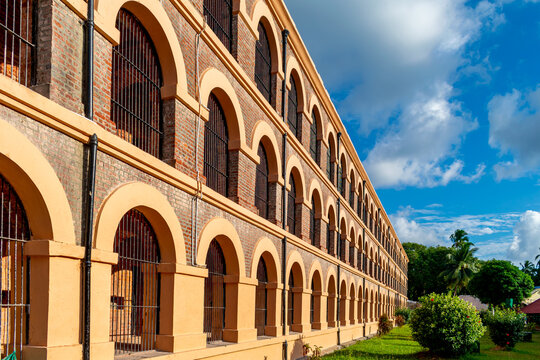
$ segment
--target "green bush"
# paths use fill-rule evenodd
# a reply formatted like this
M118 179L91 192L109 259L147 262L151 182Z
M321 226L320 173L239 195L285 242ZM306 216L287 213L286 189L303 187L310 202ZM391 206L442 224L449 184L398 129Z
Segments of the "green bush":
M522 333L524 330L526 314L518 313L511 309L496 309L494 314L488 316L487 323L489 330L489 335L491 339L496 345L509 349L513 348L522 338Z
M411 312L411 309L405 308L396 308L394 314L396 316L402 316L404 319L406 324L409 321Z
M390 332L391 331L393 326L387 315L388 314L384 314L380 316L378 326L378 334L380 335L384 335Z
M401 315L397 315L395 319L395 322L396 326L400 327L404 325L405 324L405 320L403 316Z
M412 312L410 321L413 338L417 341L424 347L428 348L436 354L446 356L456 356L471 352L474 348L477 341L481 338L485 331L485 328L474 306L456 296L436 294L430 294L419 299L422 306Z

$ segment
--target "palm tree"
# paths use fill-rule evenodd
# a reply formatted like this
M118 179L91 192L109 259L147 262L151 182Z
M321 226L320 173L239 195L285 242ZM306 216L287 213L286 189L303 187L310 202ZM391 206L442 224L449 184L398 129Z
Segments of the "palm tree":
M537 265L536 263L537 268L539 268L540 270L540 253L537 256L536 254L535 261L537 261ZM539 250L540 252L540 247L539 246Z
M468 285L469 282L478 269L477 260L474 255L479 248L471 248L470 243L464 243L452 253L447 255L448 261L446 268L440 275L448 284L448 288L453 291L454 296L455 295Z
M523 272L531 276L533 279L536 274L536 271L535 264L531 262L528 260L526 260L525 263L521 264L520 265Z
M457 248L459 248L463 246L468 244L470 246L475 245L468 239L468 234L465 230L461 229L457 229L450 237L450 239L453 243L452 247Z

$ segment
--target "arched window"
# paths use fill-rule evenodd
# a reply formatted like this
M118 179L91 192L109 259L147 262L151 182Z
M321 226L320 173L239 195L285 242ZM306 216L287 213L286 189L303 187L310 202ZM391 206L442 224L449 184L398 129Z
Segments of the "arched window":
M111 312L110 341L115 343L115 354L122 354L152 350L155 346L158 327L159 305L159 286L158 266L160 262L160 254L156 236L152 227L144 215L137 210L133 209L124 215L118 226L114 241L114 250L118 255L118 263L112 266L111 297Z
M287 317L287 325L290 327L294 322L294 295L293 291L294 285L294 275L292 269L289 275L288 288L287 296L288 294L287 303L288 310Z
M312 278L311 286L310 303L310 322L312 325L314 321L315 303L315 298L314 294L315 290L313 280Z
M354 212L355 200L355 194L354 181L354 177L351 177L351 181L349 189L349 204L353 210Z
M344 191L343 172L343 168L338 164L337 168L337 172L336 185L339 193L344 197Z
M228 196L229 170L229 152L228 147L229 139L227 125L224 111L216 96L211 94L208 102L209 114L209 119L205 125L204 150L204 174L207 186L224 196Z
M317 120L315 114L313 114L312 117L312 123L310 127L310 152L311 156L316 163L320 166L320 142L317 138L318 128Z
M263 24L259 21L258 30L259 38L256 43L255 72L255 80L258 88L261 93L267 100L270 104L272 99L272 78L271 67L272 63L270 47L266 30Z
M10 1L0 1L0 73L18 82L23 85L28 86L34 84L33 67L33 59L35 55L35 45L33 35L33 28L35 24L33 13L33 9L34 5L32 0L10 0Z
M289 230L290 234L296 234L296 213L297 209L296 200L296 188L294 179L291 174L289 181L290 189L288 192L287 207L287 223Z
M299 128L298 117L298 97L296 85L294 77L290 77L291 88L288 94L288 114L287 118L289 127L293 133L298 138L300 138L300 133L301 129Z
M267 287L268 279L266 265L264 259L261 257L258 264L257 271L257 276L258 284L256 290L255 318L255 323L257 331L257 336L263 336L265 333L265 327L267 324L267 310L268 308L267 303L268 299L267 294Z
M260 161L256 168L255 200L255 205L258 210L259 215L264 218L268 218L269 192L269 186L268 177L269 173L267 155L263 145L261 143L258 148L258 154Z
M228 50L232 51L232 4L231 0L204 0L203 6L204 10L204 17L212 30Z
M207 336L207 342L222 340L225 321L226 299L226 290L224 278L226 274L226 267L225 260L222 249L216 239L211 241L206 258L206 264L208 271L208 276L205 280L204 315L204 331Z
M27 339L28 291L29 260L24 254L24 246L31 236L27 218L23 205L14 189L4 177L0 174L0 198L2 205L0 209L0 247L1 257L0 276L2 308L1 313L1 344L0 353L2 359L15 351L19 359Z
M310 235L309 237L311 241L311 244L315 244L316 228L316 223L317 219L315 217L315 201L313 197L312 197L310 213Z
M161 91L163 84L160 63L153 43L148 33L138 19L132 13L122 8L117 16L116 25L120 32L120 43L113 48L111 109L111 119L116 125L118 136L156 157L160 158L162 153L163 131Z
M327 308L327 317L328 327L336 327L336 288L335 281L332 275L329 279L328 287Z
M330 253L331 251L333 240L333 236L330 223L327 223L326 226L326 247L327 253Z
M349 245L349 264L352 266L354 266L354 250L355 248L352 242L350 242Z

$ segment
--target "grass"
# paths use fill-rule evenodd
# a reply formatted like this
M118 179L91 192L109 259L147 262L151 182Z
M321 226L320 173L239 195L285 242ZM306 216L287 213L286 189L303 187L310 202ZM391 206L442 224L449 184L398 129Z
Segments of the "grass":
M438 359L440 358L431 354L412 339L410 327L404 326L401 328L395 328L386 336L373 338L369 340L359 342L347 348L335 352L324 357L325 360L364 359ZM473 354L461 357L462 360L490 359L540 359L540 332L533 333L533 342L529 343L520 342L512 351L498 350L487 334L481 340L481 352L478 354Z

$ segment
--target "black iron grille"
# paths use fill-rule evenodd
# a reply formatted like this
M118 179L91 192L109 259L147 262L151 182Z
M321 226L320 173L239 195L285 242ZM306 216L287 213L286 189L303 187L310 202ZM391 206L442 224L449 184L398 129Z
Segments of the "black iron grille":
M154 349L159 326L159 296L160 286L157 268L160 262L160 254L156 236L150 224L143 214L137 210L133 209L124 215L119 224L114 241L114 250L118 255L118 263L112 267L111 295L111 312L110 341L115 342L115 354L121 354L145 351Z
M156 157L161 158L163 137L161 90L163 84L160 65L156 50L149 35L140 22L134 15L125 9L120 9L115 26L120 30L120 43L113 48L111 115L112 121L116 124L118 136Z
M261 93L267 100L270 103L272 99L271 84L272 84L271 63L271 55L269 43L266 30L263 24L259 22L258 29L259 38L256 43L255 72L255 78L257 87Z
M260 161L256 168L255 200L255 205L258 210L260 216L264 218L268 218L269 193L268 172L268 162L266 152L263 145L260 143L258 150L258 154Z
M229 51L232 49L232 4L230 0L204 0L203 6L204 10L204 15L209 26Z
M290 77L291 88L288 94L288 114L287 118L289 127L295 136L299 139L300 131L298 120L298 102L297 97L298 97L296 85L294 77Z
M320 150L319 152L320 145L320 141L317 140L317 135L318 129L316 116L314 114L312 117L312 123L310 127L310 152L311 156L316 163L320 166Z
M288 192L287 207L287 223L290 233L296 234L296 191L295 182L293 176L291 175L289 180L290 188Z
M229 139L227 125L224 111L216 96L211 93L208 104L210 112L209 121L205 123L204 152L204 174L207 186L224 196L228 196L229 168L229 154L228 145Z
M210 244L206 259L206 263L208 270L208 276L205 280L204 319L204 332L206 333L208 342L215 341L223 340L223 331L225 323L226 297L226 289L224 279L226 272L226 267L225 260L222 249L218 242L214 239Z
M28 315L28 292L29 260L25 257L23 252L25 243L30 239L30 231L25 211L21 202L15 191L4 177L0 174L0 193L2 206L0 210L0 255L1 259L0 268L1 313L0 322L0 353L2 358L15 352L18 360L22 358L22 346L27 343Z
M257 331L257 336L261 336L265 334L265 327L267 324L267 287L268 279L266 265L264 260L261 256L257 269L257 276L258 284L256 290L255 318L255 323Z
M0 72L4 75L26 86L33 84L33 59L35 55L34 30L35 19L33 1L29 0L5 0L0 2Z
M287 295L288 293L287 306L287 325L290 326L294 323L294 295L293 291L294 285L294 277L292 269L289 276Z

